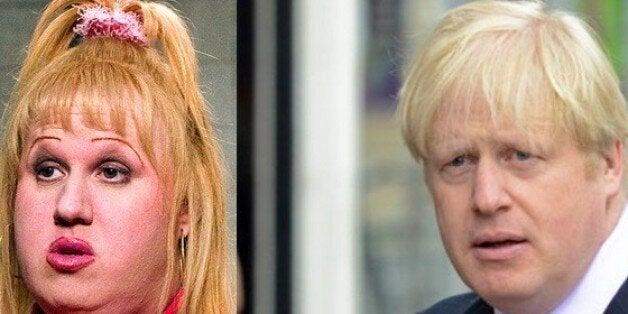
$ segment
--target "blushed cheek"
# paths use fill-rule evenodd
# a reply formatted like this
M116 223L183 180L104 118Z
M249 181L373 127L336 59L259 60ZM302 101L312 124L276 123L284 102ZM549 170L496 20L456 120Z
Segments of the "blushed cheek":
M117 259L121 263L140 260L148 260L148 262L162 264L156 259L166 259L162 254L166 248L168 225L168 216L161 202L153 199L158 195L157 191L152 191L148 189L140 192L136 192L135 196L141 195L153 197L137 198L127 203L112 203L109 199L109 214L100 216L100 220L108 234L116 235L109 238L106 245L111 246L108 251L115 255L119 255Z
M14 221L16 226L16 230L22 228L31 232L35 230L42 230L47 225L54 226L53 218L54 204L54 200L48 200L45 195L36 194L31 188L23 187L19 183L16 195L14 206L15 206Z
M15 228L15 239L19 255L29 256L34 255L41 250L45 250L47 245L45 237L54 226L53 215L49 208L54 202L47 200L45 196L35 193L33 188L27 182L19 181L15 198L15 211L13 215L13 221Z
M38 211L39 208L34 204L25 200L20 197L16 198L14 218L15 236L17 255L20 266L28 275L28 269L30 269L40 261L45 259L45 253L47 248L46 237L47 233L46 231L47 225L54 225L49 221L47 221L43 214Z

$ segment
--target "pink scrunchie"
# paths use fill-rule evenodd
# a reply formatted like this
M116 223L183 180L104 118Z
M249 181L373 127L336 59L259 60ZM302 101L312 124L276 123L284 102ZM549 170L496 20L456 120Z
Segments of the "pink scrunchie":
M82 7L78 9L79 19L73 30L77 34L87 39L103 37L109 37L132 43L141 46L148 46L148 41L142 29L142 24L140 15L134 12L125 12L100 6L90 6L88 7Z

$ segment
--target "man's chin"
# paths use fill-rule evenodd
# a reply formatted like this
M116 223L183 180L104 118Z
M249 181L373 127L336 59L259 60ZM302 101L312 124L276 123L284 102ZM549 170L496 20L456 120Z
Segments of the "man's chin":
M517 304L525 302L529 302L537 297L543 285L534 280L534 276L528 271L510 269L488 270L484 269L483 271L477 271L471 276L462 276L466 284L481 297L486 301L492 305L499 308L498 304Z
M105 303L102 294L92 291L81 291L77 289L73 291L65 291L63 289L55 291L48 291L48 295L47 295L36 303L47 313L85 313L98 311L97 309L102 308Z
M551 292L547 292L543 291L542 286L530 280L516 280L512 279L508 281L504 280L501 282L488 280L475 284L472 288L481 298L495 308L507 313L548 313L556 304L556 296L553 296Z

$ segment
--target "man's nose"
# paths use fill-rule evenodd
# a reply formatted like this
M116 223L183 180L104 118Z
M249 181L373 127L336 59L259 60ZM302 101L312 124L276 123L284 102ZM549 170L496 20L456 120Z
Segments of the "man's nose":
M504 170L495 161L489 160L481 160L476 169L473 191L474 210L482 214L489 215L493 214L500 210L507 209L510 205L511 200L507 188L507 183L504 176Z
M91 205L89 201L87 181L79 175L74 175L70 174L65 181L63 186L59 191L54 216L55 224L63 226L73 226L79 224L88 225L92 223L93 215Z

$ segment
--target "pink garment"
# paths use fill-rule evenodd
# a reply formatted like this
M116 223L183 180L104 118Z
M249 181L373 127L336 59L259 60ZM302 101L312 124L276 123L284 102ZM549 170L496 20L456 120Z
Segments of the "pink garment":
M183 297L183 291L184 290L180 289L175 296L173 300L169 306L164 310L163 314L176 314L178 309L179 309L179 305Z

